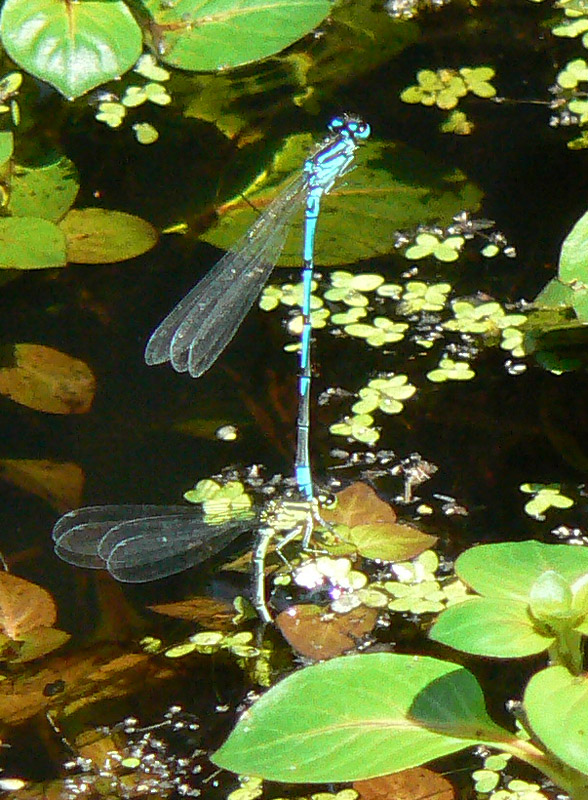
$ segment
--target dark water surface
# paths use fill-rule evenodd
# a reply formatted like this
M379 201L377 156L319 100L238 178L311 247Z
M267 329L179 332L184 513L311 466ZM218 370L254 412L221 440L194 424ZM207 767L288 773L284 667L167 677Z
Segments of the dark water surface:
M0 398L0 456L74 462L85 471L84 503L176 503L195 482L231 464L264 463L269 474L292 472L296 394L295 357L284 352L280 315L252 310L233 343L208 374L196 381L167 367L147 368L142 355L148 335L169 310L216 261L220 252L190 234L163 236L155 250L128 263L28 273L0 290L0 315L4 342L39 342L83 359L97 375L98 391L91 413L78 416L47 416ZM371 123L375 137L407 143L450 166L457 166L485 192L479 216L493 219L517 250L516 260L465 258L450 274L459 296L479 290L503 302L533 298L553 275L562 239L587 207L588 155L566 149L567 131L548 127L550 112L545 106L475 101L469 110L478 127L470 138L438 134L436 110L401 104L397 96L423 67L493 64L497 70L499 93L517 100L548 99L563 44L540 36L541 8L521 2L464 10L459 4L422 20L424 39L360 84L349 81L315 119L296 111L282 116L268 136L314 127L318 140L332 112L355 111ZM484 351L475 365L477 378L469 383L427 384L418 362L395 361L391 369L410 374L421 390L400 416L384 420L380 446L404 456L416 451L440 468L421 493L426 500L434 491L453 496L472 511L467 519L448 522L447 553L455 555L474 542L542 537L549 542L549 523L537 524L521 511L525 500L517 486L526 481L576 485L584 479L588 453L587 377L583 372L556 377L532 364L520 377L507 374L504 351ZM218 188L233 181L231 147L212 126L178 117L172 123L162 117L160 142L150 149L131 144L86 118L83 124L65 124L59 132L63 149L81 170L81 205L96 205L95 192L104 206L135 213L160 226L211 210ZM112 641L134 642L146 633L182 638L190 627L143 611L146 603L187 597L205 582L208 592L247 593L246 577L228 587L204 568L151 586L123 588L59 562L52 553L50 534L56 511L31 494L0 481L1 549L15 573L45 586L57 599L60 627L75 634L73 648ZM206 717L216 705L239 703L247 683L228 657L216 661L203 657L190 665L153 698L128 697L90 714L87 724L111 723L133 712L155 720L174 702ZM316 393L332 385L354 390L387 364L385 353L368 352L360 343L316 333ZM59 767L59 746L47 746L36 724L26 726L43 756L30 763L24 737L16 736L9 758L15 771L37 780L53 776ZM312 450L317 476L327 474L330 447L342 445L327 430L349 405L313 407ZM396 281L407 265L397 254L356 267ZM236 423L242 434L236 443L220 442L212 435L218 424ZM191 436L173 429L174 422L205 419L206 436ZM207 730L207 746L218 744L228 713ZM391 498L402 489L398 479L386 478L377 487ZM572 516L556 518L580 523L583 509L576 507ZM285 271L276 280L297 280L296 273ZM390 240L396 227L391 214ZM434 268L442 281L443 265Z

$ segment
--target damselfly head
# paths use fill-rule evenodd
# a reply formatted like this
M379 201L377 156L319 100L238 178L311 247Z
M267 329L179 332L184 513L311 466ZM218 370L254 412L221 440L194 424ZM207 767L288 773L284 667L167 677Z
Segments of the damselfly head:
M330 132L336 134L346 134L354 139L366 139L370 136L371 130L370 125L357 116L348 114L344 114L334 118L329 125Z

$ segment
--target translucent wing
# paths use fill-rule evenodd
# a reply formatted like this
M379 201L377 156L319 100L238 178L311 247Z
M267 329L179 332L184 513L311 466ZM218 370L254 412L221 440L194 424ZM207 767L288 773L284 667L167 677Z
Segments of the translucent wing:
M281 253L290 221L305 201L305 178L301 174L272 202L249 230L219 261L210 271L180 302L160 324L150 337L145 350L146 364L153 365L169 361L177 372L189 371L191 376L198 377L208 370L231 341L245 316L260 293Z
M219 524L211 525L204 520L200 509L181 506L131 505L127 506L96 506L81 508L64 515L54 526L55 552L61 558L72 565L107 570L119 581L140 583L158 579L180 572L208 558L225 547L242 532L251 527L251 519L231 518Z

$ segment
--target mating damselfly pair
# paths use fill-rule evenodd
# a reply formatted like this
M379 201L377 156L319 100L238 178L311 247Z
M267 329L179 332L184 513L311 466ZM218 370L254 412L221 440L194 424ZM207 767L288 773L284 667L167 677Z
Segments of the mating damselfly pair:
M298 210L304 207L302 328L300 354L299 402L295 464L296 483L304 502L272 509L261 523L254 561L256 565L256 604L262 617L270 619L263 597L263 563L269 539L276 534L288 542L304 528L303 546L307 546L318 509L314 494L309 451L311 363L311 295L316 227L322 198L350 168L358 145L370 136L370 126L356 116L346 114L331 120L328 137L305 160L303 169L269 205L243 237L179 303L154 331L146 346L145 359L150 366L170 361L175 370L199 377L210 368L231 341L245 316L259 295L282 251L289 224ZM143 582L176 573L202 561L223 547L224 538L237 530L234 525L204 528L192 509L179 506L159 508L148 506L111 506L82 508L65 515L55 526L56 553L63 559L79 566L106 567L114 577L122 581Z
M322 524L316 500L299 502L284 499L269 501L259 514L249 510L231 514L207 516L203 509L193 506L113 505L83 507L63 515L54 527L55 551L60 558L75 566L97 569L107 569L114 578L125 583L143 583L165 578L199 564L222 550L244 532L256 528L256 544L253 554L253 604L264 623L271 621L265 598L265 560L270 542L275 539L277 552L281 555L281 548L298 536L302 536L302 547L307 550L315 522Z

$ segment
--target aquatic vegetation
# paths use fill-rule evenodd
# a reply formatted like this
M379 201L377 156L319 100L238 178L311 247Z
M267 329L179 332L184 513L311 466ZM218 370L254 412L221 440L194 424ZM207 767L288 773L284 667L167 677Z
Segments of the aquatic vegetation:
M524 507L524 512L538 520L545 520L545 512L552 508L566 509L574 506L574 500L561 492L561 486L557 484L524 483L519 487L522 492L533 495L532 499L527 502Z
M440 361L437 369L432 370L425 375L432 383L442 383L448 381L461 381L470 380L475 376L475 372L466 361L457 361L446 356L444 356Z
M531 764L572 793L582 793L587 768L583 750L576 745L583 735L583 714L574 712L586 691L582 675L582 638L588 634L586 620L588 551L530 541L479 546L464 552L455 563L456 575L477 594L442 611L430 632L431 638L463 652L505 659L549 651L551 665L530 676L523 703L526 737L520 738L494 722L487 714L482 689L472 674L463 667L429 657L379 653L337 659L300 670L280 683L278 692L273 688L248 709L213 760L216 764L269 779L305 782L321 782L364 779L400 770L480 743ZM288 748L276 747L276 732L288 739ZM530 788L521 783L507 787L513 793ZM328 743L330 759L315 757ZM299 714L303 707L313 708L310 715ZM273 738L269 752L268 730Z

